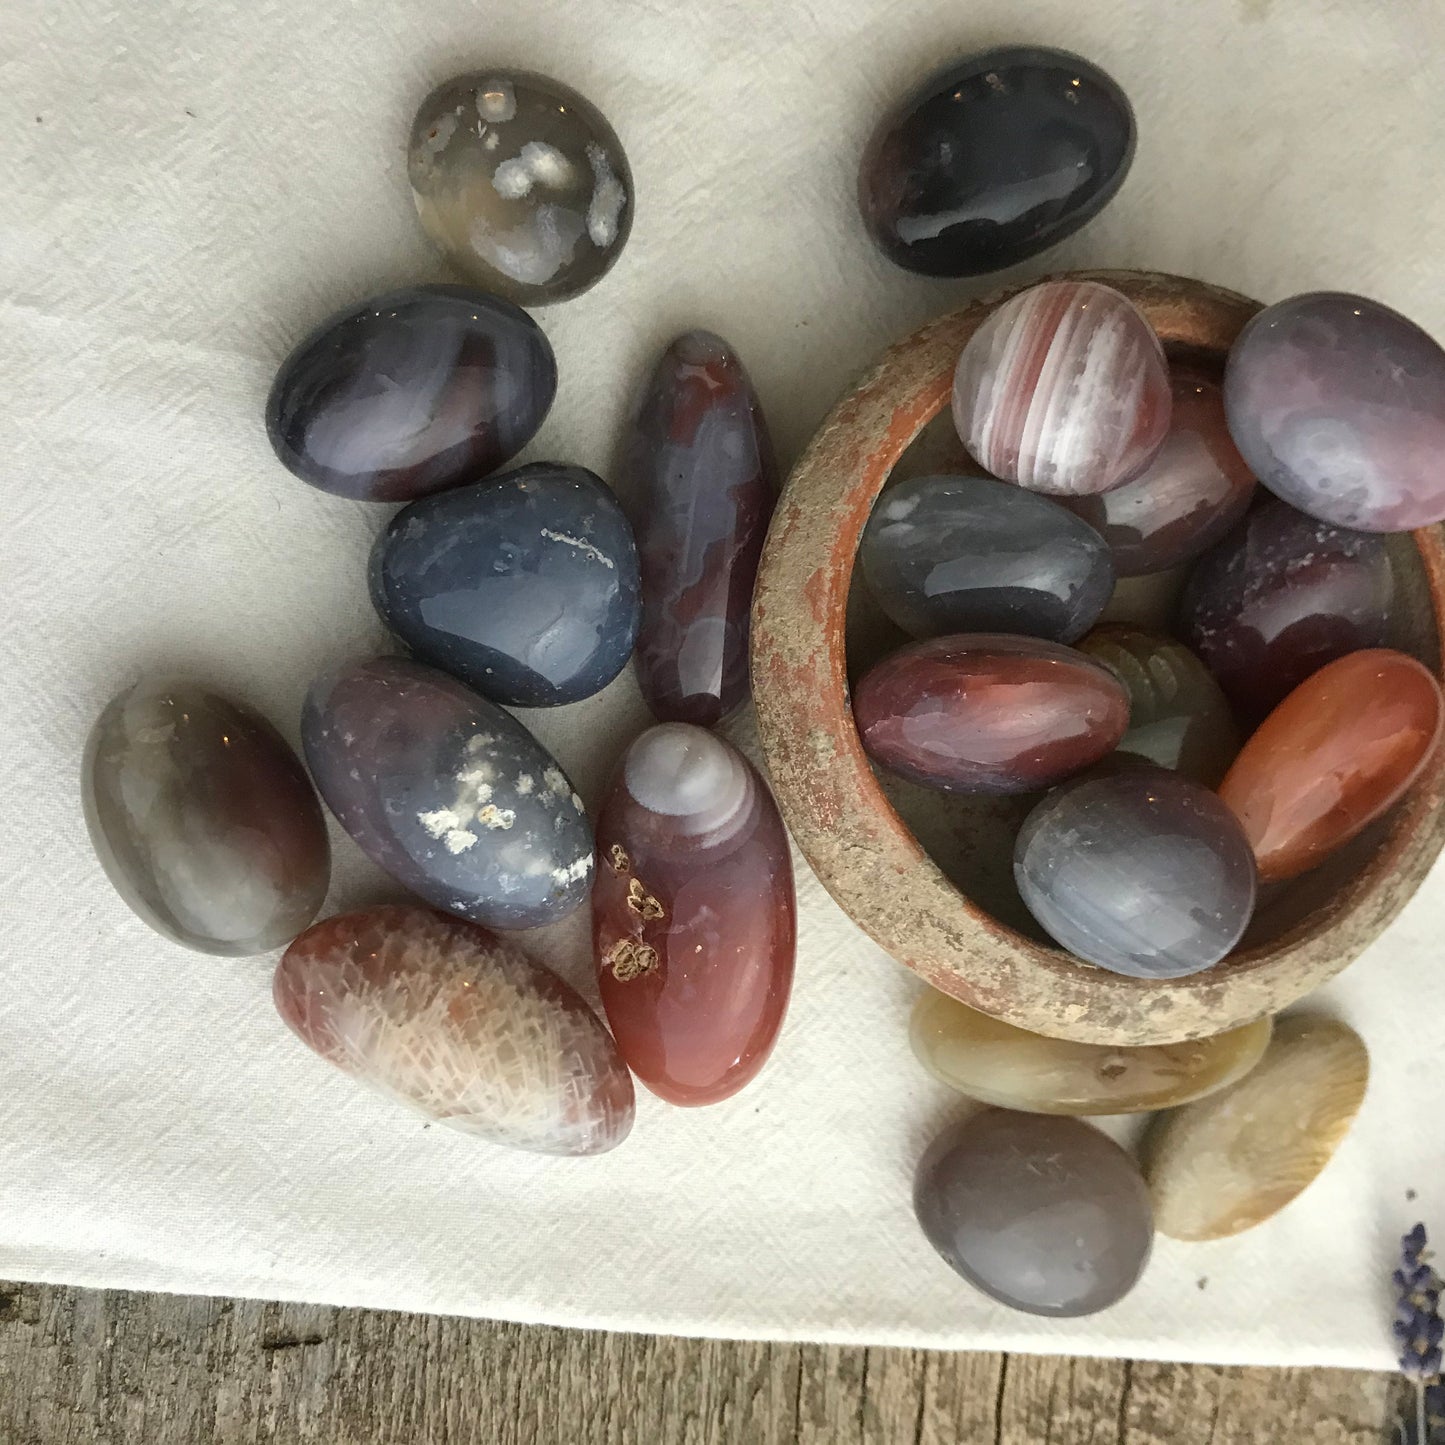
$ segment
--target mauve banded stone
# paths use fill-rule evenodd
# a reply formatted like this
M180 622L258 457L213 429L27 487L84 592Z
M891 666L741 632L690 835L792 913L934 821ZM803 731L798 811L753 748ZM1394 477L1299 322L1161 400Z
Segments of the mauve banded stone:
M741 754L722 739L691 724L671 723L650 728L627 749L597 826L601 863L593 895L593 928L601 997L619 1047L631 1068L650 1090L674 1104L703 1106L731 1096L755 1077L771 1053L786 1011L793 973L796 930L793 877L786 833L767 786Z
M555 463L536 463L476 485L421 499L402 510L379 536L371 556L370 581L373 602L384 623L419 657L451 673L495 701L511 706L556 706L589 697L615 678L630 657L640 618L638 560L631 528L611 491L589 470Z
M889 259L910 270L936 276L972 276L1000 269L1030 258L1078 230L1106 204L1122 183L1134 154L1135 128L1132 110L1120 87L1097 67L1069 52L1038 47L1003 47L967 57L935 73L879 122L863 156L859 180L859 205L871 236Z
M1044 1316L1077 1317L1104 1310L1131 1291L1148 1261L1154 1233L1149 1193L1138 1167L1119 1145L1082 1120L988 1108L947 1128L928 1149L916 1170L914 1210L928 1242L957 1274L990 1296L1015 1309Z
M732 712L748 695L748 638L753 587L777 492L775 460L763 416L742 363L723 339L704 331L691 331L676 339L663 354L635 409L625 447L624 468L632 483L642 580L642 618L637 649L637 673L642 693L657 719L711 726Z
M1173 978L1195 973L1217 964L1237 944L1251 917L1256 894L1256 868L1248 840L1233 814L1214 793L1164 770L1143 764L1076 780L1052 792L1029 814L1015 844L1015 879L1030 913L1061 946L1088 963L1136 978Z
M145 679L118 695L102 712L89 737L82 769L83 804L92 844L113 886L139 917L165 937L201 952L222 955L263 953L288 941L314 918L328 890L331 856L323 814L302 766L283 738L256 712L194 682L162 677Z
M966 344L955 370L952 405L955 424L966 449L989 473L1034 491L1063 495L1103 493L1140 474L1158 454L1168 435L1171 415L1170 379L1162 346L1142 313L1121 293L1092 281L1046 281L1015 295L993 311Z
M495 928L530 928L571 913L586 898L594 867L592 833L580 798L552 755L515 718L445 674L410 660L382 657L344 666L316 680L308 693L301 726L306 758L324 800L353 839L377 865L427 902Z
M1194 565L1179 604L1179 632L1215 676L1245 725L1253 726L1302 681L1330 661L1349 652L1378 646L1385 640L1394 596L1393 575L1385 543L1378 537L1330 526L1271 498L1248 514L1238 529Z
M632 224L633 184L626 156L610 124L590 102L563 83L539 74L501 68L462 74L440 85L422 103L413 122L408 153L408 172L418 216L430 239L460 272L478 285L525 305L543 305L577 295L598 281L619 257Z
M1020 633L1068 643L1083 635L1099 617L1113 592L1114 572L1107 545L1093 529L1049 499L988 478L934 475L908 479L890 488L878 499L861 538L858 559L872 594L891 619L918 638L965 631Z
M1295 297L1270 306L1251 320L1230 351L1225 378L1225 404L1234 441L1262 484L1300 510L1333 525L1374 532L1398 532L1426 526L1445 518L1445 351L1419 326L1380 303L1351 294L1320 292Z
M478 925L416 906L382 906L335 917L309 928L287 950L275 972L272 995L281 1018L317 1054L370 1088L417 1110L432 1120L499 1145L554 1155L592 1155L616 1147L628 1134L634 1117L634 1093L630 1077L599 1018L570 986L512 945Z
M557 370L549 342L533 320L510 302L465 287L432 285L406 288L353 305L331 317L296 347L279 369L265 410L268 435L279 459L297 476L322 490L351 499L382 502L406 501L480 478L504 463L532 439L556 396Z
M949 792L1005 794L1043 789L1093 764L1115 747L1128 726L1128 698L1116 675L1077 651L1038 639L1000 634L965 634L909 644L868 670L854 691L853 711L865 749L876 762L910 780Z
M1061 499L1063 505L1098 531L1109 545L1119 576L1151 574L1178 566L1220 541L1247 510L1255 489L1255 479L1229 436L1220 383L1213 377L1182 362L1171 365L1172 408L1170 429L1161 451L1139 476L1101 494Z

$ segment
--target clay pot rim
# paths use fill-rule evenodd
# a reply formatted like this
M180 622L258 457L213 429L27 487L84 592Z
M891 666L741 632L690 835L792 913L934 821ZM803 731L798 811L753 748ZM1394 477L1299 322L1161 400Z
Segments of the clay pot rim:
M1205 973L1175 980L1138 980L1091 967L1016 933L959 892L923 850L887 800L868 764L852 718L846 676L845 609L861 530L894 465L925 426L949 404L954 364L965 343L990 312L1024 285L998 292L933 321L895 345L825 419L786 483L767 540L755 590L750 661L760 738L777 801L794 839L833 899L888 953L940 990L1007 1023L1056 1037L1113 1045L1156 1044L1212 1035L1282 1009L1338 974L1382 931L1411 897L1445 843L1445 749L1438 749L1398 812L1387 837L1368 863L1332 900L1271 944L1244 951ZM1193 279L1138 271L1085 271L1068 276L1111 285L1139 305L1167 348L1208 354L1221 361L1260 303ZM1439 527L1412 533L1422 561L1438 634L1445 638L1445 544Z

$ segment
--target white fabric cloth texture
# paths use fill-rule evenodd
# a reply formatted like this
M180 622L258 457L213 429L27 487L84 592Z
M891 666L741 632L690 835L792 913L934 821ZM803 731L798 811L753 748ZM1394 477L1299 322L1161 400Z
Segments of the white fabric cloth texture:
M1102 63L1133 98L1141 135L1132 176L1099 220L1022 275L1082 266L1140 267L1194 275L1267 300L1318 288L1358 289L1445 333L1438 260L1445 191L1430 180L1445 145L1445 13L1427 0L1100 0L977 0L710 0L393 0L276 7L203 0L7 0L0 22L0 425L5 436L1 872L7 958L0 998L0 1277L313 1300L639 1330L1287 1364L1389 1365L1389 1273L1397 1234L1422 1217L1445 1233L1445 1078L1437 1065L1445 875L1437 871L1401 919L1326 995L1368 1040L1375 1070L1363 1116L1324 1177L1281 1217L1235 1241L1194 1247L1163 1240L1131 1297L1094 1319L1052 1322L1006 1311L955 1278L924 1242L911 1214L911 1171L925 1143L959 1106L910 1056L905 1019L918 985L858 932L803 869L796 997L774 1058L755 1085L719 1107L677 1111L643 1093L632 1138L614 1154L578 1162L507 1153L424 1121L359 1087L299 1046L271 1007L271 959L213 959L170 946L136 920L107 886L82 827L78 768L86 731L106 699L150 668L190 672L258 705L294 739L305 684L323 666L383 645L365 593L365 553L390 510L327 497L286 474L268 449L261 412L273 371L291 344L338 306L388 287L447 275L414 220L403 154L411 112L433 83L473 65L516 64L567 80L606 112L628 149L637 187L635 230L615 270L587 296L537 313L560 360L559 399L525 459L560 458L609 474L626 402L666 339L694 324L722 332L745 358L789 463L832 403L890 340L1010 276L975 284L928 281L889 266L866 240L853 200L858 153L879 111L950 56L1008 41L1062 45ZM595 806L620 744L646 717L627 673L596 700L530 718ZM584 912L530 946L593 997ZM331 912L372 896L378 875L339 834Z

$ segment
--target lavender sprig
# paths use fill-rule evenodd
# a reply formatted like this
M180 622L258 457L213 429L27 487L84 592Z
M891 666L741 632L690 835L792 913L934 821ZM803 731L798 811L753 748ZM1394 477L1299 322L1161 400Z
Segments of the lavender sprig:
M1414 1386L1415 1419L1399 1424L1398 1437L1402 1445L1429 1445L1438 1438L1445 1439L1445 1383L1441 1383L1442 1343L1445 1339L1445 1321L1438 1312L1444 1283L1429 1262L1427 1231L1421 1222L1402 1238L1400 1264L1392 1276L1398 1296L1393 1332L1400 1345L1399 1369Z

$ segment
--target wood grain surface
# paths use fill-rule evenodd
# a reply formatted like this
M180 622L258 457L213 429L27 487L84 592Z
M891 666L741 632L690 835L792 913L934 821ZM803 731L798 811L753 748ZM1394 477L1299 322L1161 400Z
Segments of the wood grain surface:
M1243 1369L1017 1356L705 1341L573 1331L368 1310L0 1284L0 1442L7 1445L355 1445L885 1445L1380 1445L1398 1399L1392 1377L1358 1372Z

